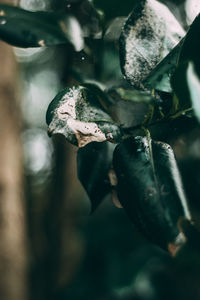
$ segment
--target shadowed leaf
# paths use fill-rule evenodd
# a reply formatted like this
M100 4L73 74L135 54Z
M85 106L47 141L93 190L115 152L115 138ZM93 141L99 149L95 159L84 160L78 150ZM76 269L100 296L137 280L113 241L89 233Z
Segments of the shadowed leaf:
M31 12L17 7L1 4L0 5L0 38L5 41L14 46L23 47L38 47L56 45L60 44L71 43L74 47L77 52L83 49L83 43L82 32L79 24L77 20L74 16L67 14L62 13L44 12Z
M129 217L132 221L146 237L158 244L166 249L170 243L177 244L181 241L181 236L177 224L179 217L184 216L190 219L190 214L188 210L185 196L173 152L170 146L164 143L151 141L149 138L144 137L128 138L115 148L113 164L118 180L117 190L119 199Z
M162 97L155 93L153 94L147 91L143 91L134 89L116 88L112 88L107 91L108 100L107 101L107 110L114 120L124 129L129 128L140 127L149 125L160 121L172 117L179 112L179 107L176 102L175 98L168 94Z
M200 14L194 21L191 26L185 38L184 37L184 41L179 57L178 66L171 79L171 83L172 85L180 106L185 109L192 107L194 108L194 112L197 118L200 120L200 116L199 85L200 70L199 66L200 54L200 44L199 40L200 24Z
M199 122L200 122L200 80L197 74L194 69L194 65L190 62L187 69L187 74L186 74L188 89L189 89L190 97L193 109L194 109L194 113L196 116Z
M107 142L99 143L93 142L78 150L77 163L77 167L78 177L83 186L87 192L91 202L91 213L96 209L103 199L111 190L111 188L109 180L108 173L111 168L113 153L115 145Z
M199 65L200 55L200 41L199 37L200 29L200 16L199 14L190 27L190 28L184 40L184 42L180 53L179 60L179 65L184 63L190 61L194 62L196 70L200 76L200 69Z

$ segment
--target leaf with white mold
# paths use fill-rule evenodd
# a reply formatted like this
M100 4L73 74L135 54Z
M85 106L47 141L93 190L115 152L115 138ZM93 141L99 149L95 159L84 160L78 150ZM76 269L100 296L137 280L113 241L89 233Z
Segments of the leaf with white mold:
M142 86L142 82L165 56L174 48L185 34L184 30L170 11L165 5L155 0L143 0L136 6L123 27L120 39L120 58L122 71L128 81L134 86L140 87Z
M102 107L98 97L95 93L88 88L83 86L77 86L75 87L67 88L60 92L53 100L49 106L47 113L47 124L49 125L48 134L61 134L65 136L67 140L73 144L83 147L91 142L102 142L107 140L114 143L118 143L121 139L122 134L121 129L117 126L109 115L105 112L103 107Z

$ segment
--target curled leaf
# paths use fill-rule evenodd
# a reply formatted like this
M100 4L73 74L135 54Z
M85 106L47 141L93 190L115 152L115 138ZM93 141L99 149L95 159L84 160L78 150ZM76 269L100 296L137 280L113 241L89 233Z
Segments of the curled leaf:
M122 71L128 81L130 81L132 85L140 87L142 82L165 56L174 48L185 34L185 32L168 8L164 5L155 0L142 0L134 9L130 16L128 18L122 30L120 41L120 58Z
M116 144L121 138L121 130L113 121L111 117L106 113L100 103L97 95L87 87L81 86L75 86L77 87L67 88L60 92L53 100L49 106L47 113L47 123L49 126L49 134L61 134L65 136L67 140L73 144L83 147L91 142L102 142L107 140Z
M190 219L190 214L188 208L179 173L174 156L173 151L170 146L164 143L151 141L149 138L144 137L128 138L117 146L114 153L113 165L118 179L118 183L117 190L119 199L126 212L132 221L144 235L167 250L169 243L177 244L181 242L181 237L179 229L177 225L178 220L182 215Z

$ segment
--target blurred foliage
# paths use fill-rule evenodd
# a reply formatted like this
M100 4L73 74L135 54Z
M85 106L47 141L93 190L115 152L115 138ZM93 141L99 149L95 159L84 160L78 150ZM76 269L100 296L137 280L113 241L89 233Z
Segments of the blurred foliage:
M69 0L65 1L21 0L18 7L0 6L0 37L15 46L40 48L13 48L21 70L20 74L22 85L22 108L24 119L23 141L24 145L27 199L28 230L30 247L30 287L32 299L108 300L123 299L129 300L198 299L200 295L199 280L200 218L199 189L200 180L199 99L199 28L198 3L194 0L160 1L169 7L163 6L155 0L142 1ZM56 134L51 140L46 136L45 111L50 134ZM78 150L67 144L62 134L73 144L81 146ZM71 26L65 22L63 27L59 24L66 18L72 19ZM89 196L93 210L99 209L89 216ZM117 207L123 206L125 210L113 208L110 197ZM162 8L166 14L164 19L160 17ZM77 180L77 175L87 194L83 190ZM196 9L188 10L189 3ZM190 221L178 217L193 218ZM188 25L195 19L188 31ZM174 21L168 26L168 20Z

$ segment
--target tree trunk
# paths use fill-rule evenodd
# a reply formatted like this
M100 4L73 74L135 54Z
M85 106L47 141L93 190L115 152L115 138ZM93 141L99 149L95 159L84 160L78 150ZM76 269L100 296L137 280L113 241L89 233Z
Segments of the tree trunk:
M12 48L3 42L0 42L0 64L1 68L0 85L0 275L0 300L23 300L27 299L26 286L27 286L26 261L25 218L23 182L22 147L20 137L20 120L19 107L16 98L16 92L17 70ZM5 3L5 1L0 1L0 3ZM6 1L7 4L12 1Z

